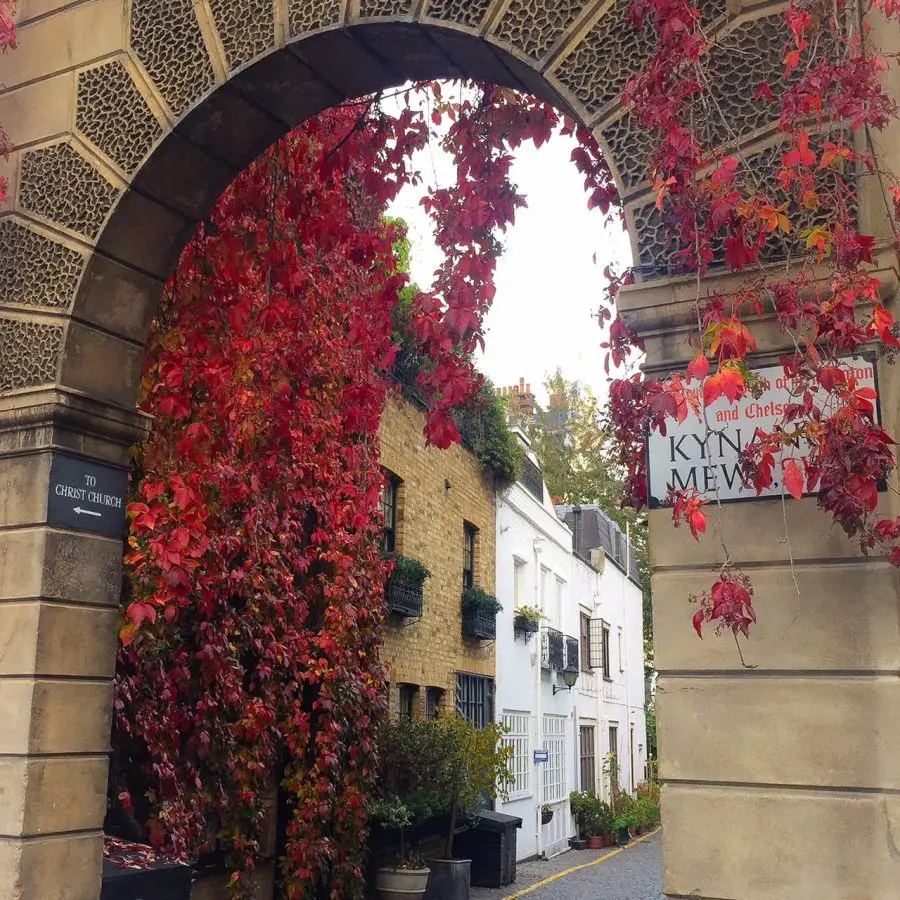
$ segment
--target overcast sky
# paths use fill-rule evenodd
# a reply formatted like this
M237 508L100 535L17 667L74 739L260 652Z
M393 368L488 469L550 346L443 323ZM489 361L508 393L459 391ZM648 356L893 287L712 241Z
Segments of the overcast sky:
M512 175L529 202L505 237L506 251L497 268L497 297L487 319L486 349L478 367L499 386L516 384L522 376L544 400L543 381L559 366L567 377L589 384L599 394L606 396L601 331L594 317L602 296L603 270L608 261L623 267L631 262L629 240L618 224L604 228L604 218L598 210L588 211L582 178L569 158L575 141L558 135L538 150L527 144L518 154ZM425 187L406 188L390 212L405 219L410 227L413 278L423 287L429 287L439 258L429 218L419 205ZM416 161L427 182L449 185L453 178L451 160L436 147L424 151Z

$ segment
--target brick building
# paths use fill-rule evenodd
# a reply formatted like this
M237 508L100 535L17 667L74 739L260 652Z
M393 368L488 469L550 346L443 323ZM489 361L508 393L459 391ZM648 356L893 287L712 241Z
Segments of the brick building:
M495 593L495 495L493 475L485 471L479 460L460 444L445 450L426 446L423 432L424 414L409 400L395 395L386 404L380 431L382 464L390 479L385 494L385 550L423 562L431 574L424 584L420 610L415 603L395 607L386 625L383 657L389 673L391 712L422 718L435 715L439 708L454 705L479 725L494 720L495 644L464 636L461 600L464 585L478 587L491 594Z
M512 426L526 426L532 422L535 416L536 406L535 396L531 389L531 385L526 383L524 378L520 378L518 385L507 386L500 388L500 394L507 403L509 421Z

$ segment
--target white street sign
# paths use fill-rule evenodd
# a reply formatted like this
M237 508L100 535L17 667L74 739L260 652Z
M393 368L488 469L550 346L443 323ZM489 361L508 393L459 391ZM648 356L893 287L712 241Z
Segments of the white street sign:
M756 489L742 484L739 468L739 451L752 441L757 429L772 431L775 425L781 423L784 406L797 400L790 395L790 381L785 378L782 366L776 365L754 370L768 385L758 399L748 395L733 405L722 396L706 408L706 422L692 410L682 424L670 418L666 424L666 436L651 430L648 442L648 467L650 507L663 503L670 487L677 489L696 489L703 500L757 499ZM858 357L843 366L857 378L857 387L876 388L874 364ZM759 495L760 499L782 495L781 466L776 460L773 484ZM688 387L702 408L702 388L694 382ZM821 403L826 396L823 390ZM799 458L799 451L793 453Z

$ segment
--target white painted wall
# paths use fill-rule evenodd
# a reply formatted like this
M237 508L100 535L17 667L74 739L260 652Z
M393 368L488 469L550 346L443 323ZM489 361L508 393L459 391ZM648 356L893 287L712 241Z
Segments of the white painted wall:
M576 783L575 752L573 747L574 693L564 690L553 696L551 674L541 668L541 634L536 634L528 642L514 635L513 624L516 606L527 605L540 609L546 618L544 624L574 636L577 619L571 600L571 531L559 520L548 497L543 504L517 483L498 498L497 533L497 595L504 607L497 620L497 657L496 711L500 721L509 721L518 714L528 717L527 784L498 807L500 811L523 818L523 827L518 833L517 854L520 859L567 847L567 841L572 832L567 796ZM540 809L551 788L550 766L533 763L533 750L545 748L544 717L551 717L551 732L564 725L563 786L557 793L558 802L553 803L554 821L541 826ZM560 735L550 735L553 746L558 746Z
M599 669L593 677L599 685L600 700L599 729L597 747L604 757L615 751L619 762L620 786L630 791L644 778L647 751L644 700L644 666L642 624L642 591L611 559L606 558L602 574L597 575L598 589L594 615L609 624L610 634L610 676L607 680ZM611 726L617 727L617 747L611 746ZM609 784L603 783L603 796L608 799ZM589 568L586 563L576 559L577 566Z
M557 516L545 488L543 504L519 483L498 496L497 533L497 595L504 607L497 620L496 716L517 729L512 737L520 750L522 782L506 802L498 801L498 811L521 817L524 825L518 833L517 852L518 859L564 851L575 830L568 803L568 793L580 787L579 725L595 727L595 782L600 793L607 794L601 775L603 759L609 751L609 725L616 722L619 729L619 754L623 786L631 787L630 728L634 726L634 783L641 779L646 755L643 676L642 612L641 591L612 560L606 560L601 573L573 554L572 532ZM574 690L565 690L561 676L541 667L541 634L535 635L527 642L513 633L514 609L521 604L537 607L545 614L543 624L579 640L581 612L608 622L611 633L611 679L606 681L600 671L581 671ZM559 747L565 745L560 767L533 763L533 750ZM552 823L541 825L541 808L554 784L558 785ZM553 686L564 688L553 695Z

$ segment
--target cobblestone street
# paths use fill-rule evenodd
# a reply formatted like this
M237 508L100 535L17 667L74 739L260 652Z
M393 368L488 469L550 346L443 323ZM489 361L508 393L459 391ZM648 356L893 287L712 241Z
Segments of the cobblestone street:
M657 833L622 850L583 851L569 852L548 861L540 860L523 863L517 867L517 882L503 889L472 888L470 900L511 900L521 897L531 900L664 900L661 882L661 835Z

